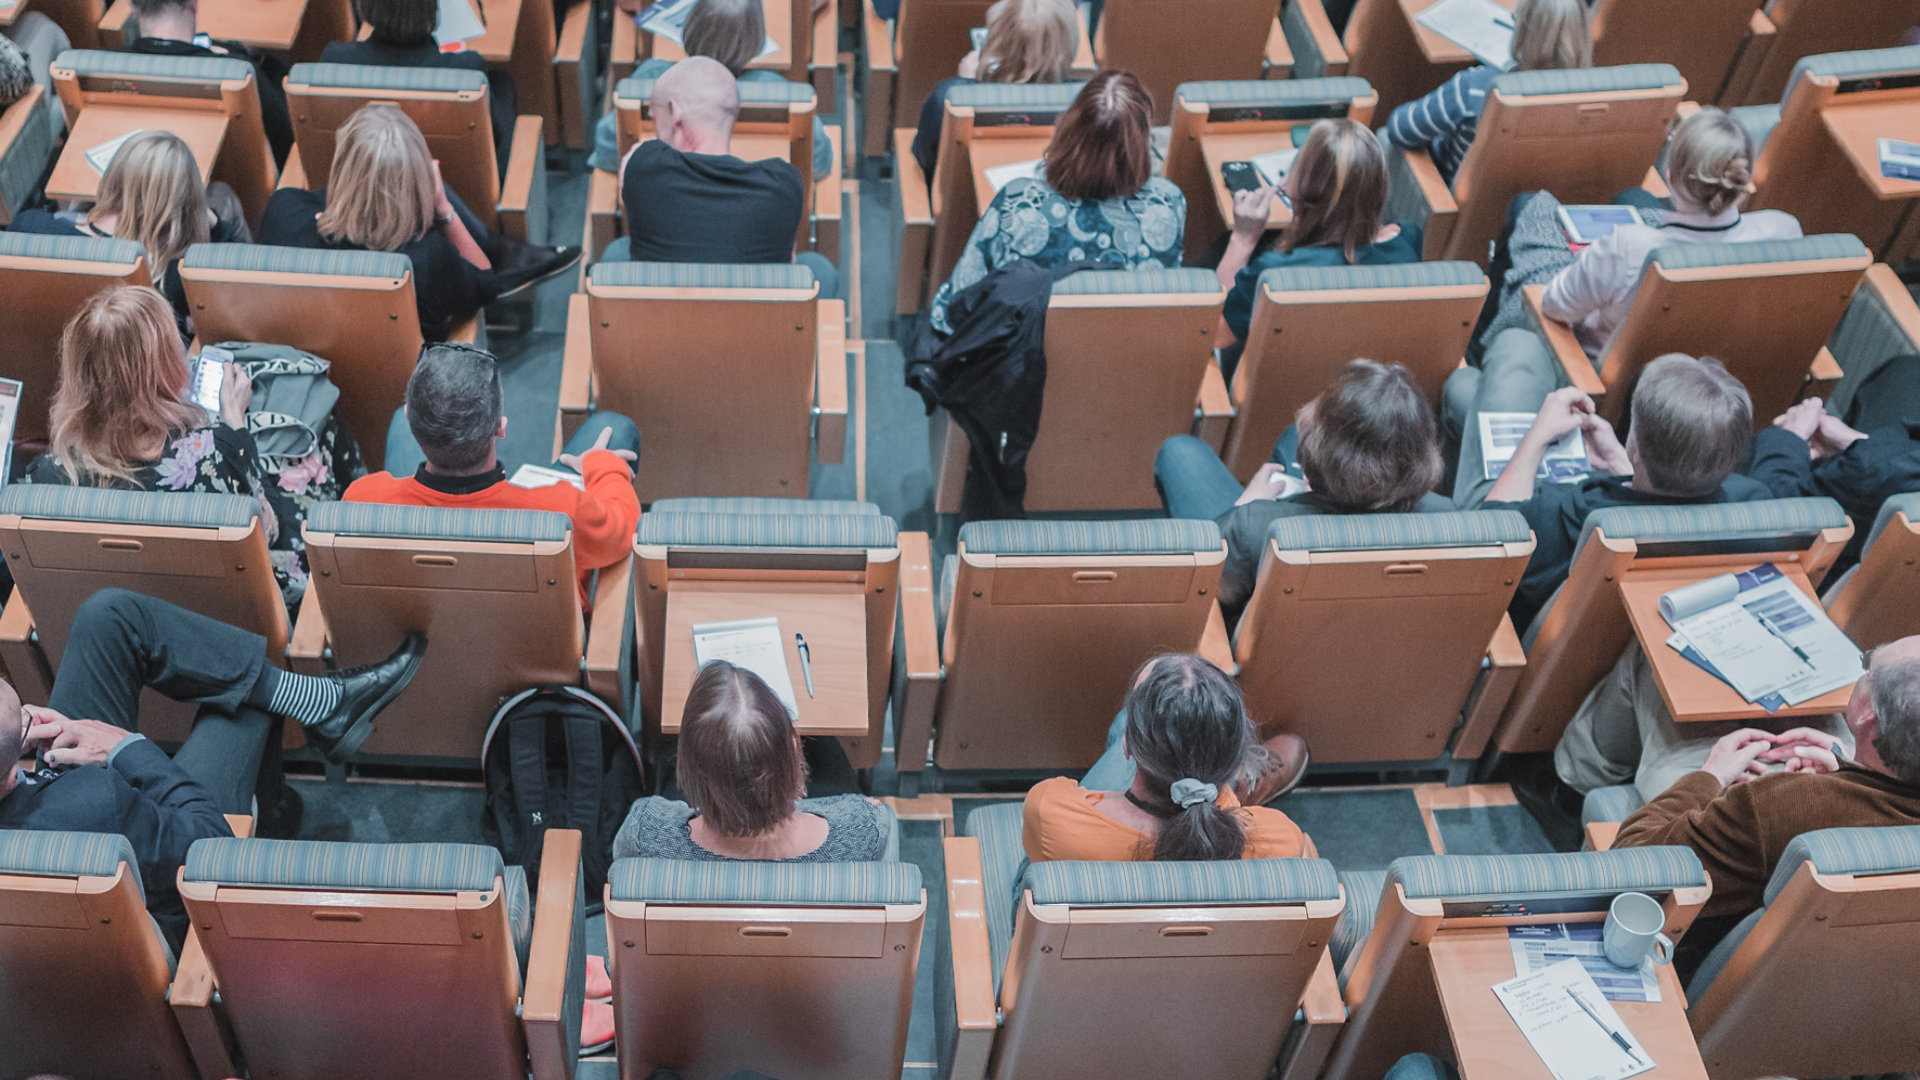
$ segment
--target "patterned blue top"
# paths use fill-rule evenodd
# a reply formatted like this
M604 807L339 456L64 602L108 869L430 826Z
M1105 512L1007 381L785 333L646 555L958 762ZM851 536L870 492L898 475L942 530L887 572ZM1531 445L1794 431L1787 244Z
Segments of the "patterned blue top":
M1393 145L1406 150L1427 150L1444 178L1451 181L1473 142L1491 83L1501 72L1489 66L1479 65L1459 72L1437 89L1414 101L1401 105L1392 112L1385 129L1386 136Z
M997 193L973 231L964 252L949 279L939 289L931 304L932 325L942 334L952 333L946 310L956 294L984 279L991 271L1023 257L1049 267L1087 259L1134 268L1175 268L1181 265L1186 205L1181 189L1163 177L1153 177L1134 195L1095 201L1070 199L1057 193L1041 179L1023 178L1011 181Z

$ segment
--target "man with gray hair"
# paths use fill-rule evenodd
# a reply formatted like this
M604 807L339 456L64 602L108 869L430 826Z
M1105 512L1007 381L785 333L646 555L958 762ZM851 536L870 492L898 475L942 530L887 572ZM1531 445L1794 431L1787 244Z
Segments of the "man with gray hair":
M1721 737L1699 769L1685 775L1623 822L1612 846L1683 845L1696 851L1711 880L1712 892L1702 916L1737 919L1760 907L1765 887L1790 841L1801 833L1828 828L1920 824L1920 635L1885 644L1869 653L1866 672L1853 689L1843 717L1857 749L1849 756L1842 743L1823 732L1802 728L1776 735L1745 728Z

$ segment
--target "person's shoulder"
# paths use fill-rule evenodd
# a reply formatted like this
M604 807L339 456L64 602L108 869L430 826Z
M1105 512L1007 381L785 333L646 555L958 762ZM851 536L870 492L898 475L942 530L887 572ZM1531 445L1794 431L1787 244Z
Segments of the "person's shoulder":
M315 215L325 209L325 199L322 191L293 186L284 186L274 190L262 213L260 242L270 242L267 238L274 230L285 234L318 233L313 220Z
M1794 215L1785 211L1773 209L1764 209L1743 212L1742 217L1743 221L1753 227L1755 233L1776 238L1797 238L1803 236L1803 227Z
M1185 205L1185 193L1175 184L1163 176L1152 176L1137 194L1135 198L1150 198L1173 204Z
M5 231L48 235L79 236L84 234L77 225L43 208L35 208L18 213Z
M1086 808L1085 791L1079 785L1078 781L1071 777L1059 776L1042 780L1029 789L1024 799L1027 814L1077 805Z
M658 57L650 57L639 64L633 71L631 77L639 79L657 79L673 67L675 61Z
M1451 498L1430 492L1422 495L1413 512L1422 513L1440 513L1457 511L1458 507Z
M1303 854L1304 831L1284 812L1268 806L1241 807L1246 837L1246 858L1296 857Z
M342 493L341 501L348 502L405 505L419 502L414 496L420 485L411 477L398 477L383 471L365 475L351 482Z
M1721 490L1727 502L1739 502L1769 499L1773 497L1770 489L1760 481L1740 473L1732 473L1722 483Z

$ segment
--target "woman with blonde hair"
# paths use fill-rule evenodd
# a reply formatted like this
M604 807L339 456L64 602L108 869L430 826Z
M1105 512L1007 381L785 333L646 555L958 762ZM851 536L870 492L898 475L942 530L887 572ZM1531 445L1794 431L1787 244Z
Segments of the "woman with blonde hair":
M1421 257L1422 230L1411 223L1381 224L1388 188L1385 154L1367 127L1351 119L1318 120L1279 186L1235 193L1233 232L1216 274L1228 292L1215 344L1224 349L1246 338L1260 275L1268 269L1291 266L1368 265L1418 262ZM1272 199L1278 195L1288 199L1294 216L1268 250L1256 255L1266 233Z
M1392 111L1384 132L1394 146L1410 151L1428 151L1443 177L1450 181L1474 141L1478 121L1493 81L1503 71L1483 64L1461 71L1437 89ZM1567 70L1591 67L1593 50L1586 0L1519 0L1514 13L1513 71Z
M195 243L245 241L247 228L237 214L223 220L209 208L209 197L218 191L237 211L237 202L223 183L211 190L203 184L195 157L185 142L170 132L150 129L127 140L114 155L101 180L94 206L82 215L57 214L39 208L20 214L12 226L13 231L65 235L89 235L133 240L145 249L147 265L172 306L181 336L191 338L189 311L177 264L189 246Z
M987 10L985 41L961 60L957 76L940 82L923 105L911 151L931 185L939 151L945 100L953 88L978 82L1020 84L1067 82L1079 42L1079 23L1070 0L998 0Z
M260 243L309 248L400 252L410 259L422 335L429 341L445 340L454 328L474 317L486 304L561 272L579 257L579 249L529 246L489 232L442 182L439 166L416 124L396 105L372 102L358 110L338 129L327 187L314 191L293 187L278 188L265 209L259 235Z

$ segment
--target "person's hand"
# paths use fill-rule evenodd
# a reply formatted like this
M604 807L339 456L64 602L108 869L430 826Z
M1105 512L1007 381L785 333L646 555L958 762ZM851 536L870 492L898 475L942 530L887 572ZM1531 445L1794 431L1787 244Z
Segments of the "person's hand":
M582 463L584 453L580 455L562 454L559 459L560 464L577 472L583 472ZM600 433L595 443L588 452L595 450L608 450L612 432L612 428L605 428ZM637 455L631 451L622 449L609 451L630 462L637 461Z
M1566 387L1554 391L1546 397L1526 437L1544 446L1555 442L1573 431L1584 430L1589 418L1595 416L1595 406L1588 394L1576 388Z
M1728 734L1715 743L1700 769L1713 775L1725 788L1748 776L1751 766L1761 755L1774 747L1773 736L1766 732L1750 728L1744 728Z
M24 747L28 751L39 749L46 764L63 766L82 765L104 765L111 750L131 733L124 730L95 720L68 718L53 710L35 706L23 706L29 720Z
M240 430L246 430L246 417L253 391L250 377L238 364L226 363L223 368L220 396L220 421L226 426Z
M1773 748L1762 756L1762 760L1777 763L1783 763L1787 772L1819 773L1836 771L1841 765L1842 744L1828 732L1800 726L1773 737Z
M432 163L432 181L434 193L434 210L436 218L443 221L454 216L454 211L441 175L441 166L436 158Z
M1785 429L1811 444L1820 426L1821 418L1826 415L1823 403L1819 397L1812 397L1801 401L1773 420L1773 426Z
M1596 414L1588 414L1582 425L1583 440L1589 465L1597 471L1614 475L1632 475L1634 471L1632 461L1615 433L1612 424Z
M980 56L980 51L976 48L969 51L960 61L957 67L957 73L959 77L969 79L977 78Z
M1276 500L1282 497L1288 489L1291 480L1285 466L1277 463L1267 463L1256 472L1234 504L1238 506L1259 500Z
M1255 190L1240 190L1233 192L1233 223L1232 230L1234 238L1247 242L1257 242L1268 227L1271 205L1278 191L1274 187L1263 185Z
M1858 431L1836 417L1822 413L1818 429L1810 443L1815 458L1835 456L1845 451L1855 442L1869 437L1866 433Z

